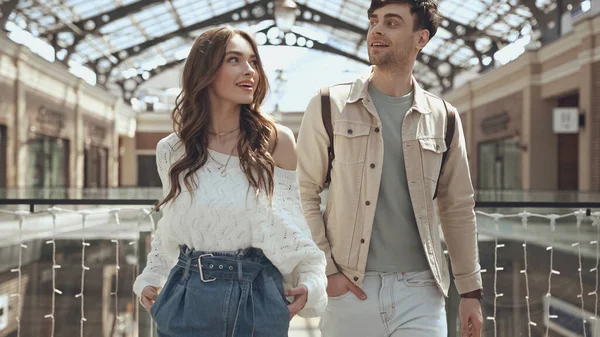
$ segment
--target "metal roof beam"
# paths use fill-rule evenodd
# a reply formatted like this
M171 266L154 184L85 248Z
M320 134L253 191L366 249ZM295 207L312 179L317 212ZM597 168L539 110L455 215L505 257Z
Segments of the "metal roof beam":
M131 99L139 87L143 82L164 71L172 68L184 62L185 59L173 61L158 67L144 74L139 74L131 78L117 81L117 84L123 92L123 98L127 101ZM419 54L418 60L434 72L440 81L440 87L446 90L452 87L453 72L457 70L455 66L427 55ZM348 58L370 66L370 62L355 55L341 50L330 45L324 44L297 33L293 33L297 41L292 46L308 48L338 55ZM289 46L289 44L285 43L283 34L277 39L268 39L265 45L277 46L282 45ZM451 70L450 74L442 75L439 67L442 63L446 63ZM266 33L274 26L270 26L256 33Z
M15 10L17 5L19 1L17 0L9 0L4 2L0 1L0 30L6 31L6 25L8 21L8 19L11 13Z
M578 8L581 4L581 0L556 0L556 3L553 9L547 13L542 9L536 6L536 0L519 0L520 4L529 9L532 15L531 25L534 30L539 30L541 33L541 42L545 44L554 41L562 36L562 15L568 11L569 5L573 8Z
M112 53L112 56L119 60L116 64L100 69L100 62L104 59L105 64L108 60L101 58L87 63L98 73L109 73L112 69L128 58L137 55L150 48L171 39L179 36L186 35L194 31L219 24L237 22L253 21L270 19L274 19L272 9L268 9L268 4L273 0L262 0L228 12L192 25L164 35L134 46ZM345 29L366 36L367 30L341 20L314 9L302 4L298 4L300 12L297 21L302 22L306 22L318 25L325 25L341 29ZM439 66L446 63L453 73L464 69L464 67L456 66L451 64L446 60L442 60L432 55L419 53L417 60L428 67L437 74ZM314 45L313 49L325 51L346 57L365 64L371 64L368 60L361 59L354 54L343 51L325 44L313 41ZM305 11L309 11L311 15L305 15ZM240 18L235 22L234 17ZM241 15L244 11L247 15ZM299 36L301 34L293 33Z
M121 88L125 102L129 104L131 103L130 101L141 84L146 81L160 73L184 63L186 59L183 59L170 62L149 71L147 75L137 75L128 79L123 79L116 82L117 85Z
M173 0L167 0L166 3L168 6L169 10L175 21L180 29L184 28L184 25L176 9L173 4Z
M67 23L60 27L49 30L43 33L55 50L55 55L58 59L58 51L62 49L66 49L66 56L59 60L66 65L72 55L75 51L76 47L87 35L94 34L98 34L101 28L109 24L114 21L138 12L148 7L166 1L164 0L140 0L140 1L105 12L73 23ZM71 33L73 38L71 43L67 46L60 46L58 41L60 33Z
M103 57L89 62L86 64L96 71L97 73L108 74L112 71L112 69L127 59L140 54L146 50L152 47L176 37L186 36L195 31L220 24L238 22L274 19L273 14L268 11L267 4L272 0L262 0L227 12L166 34L133 46L112 53L112 57L118 60L115 64ZM237 22L234 18L238 18ZM105 63L103 67L102 63Z
M510 43L507 39L499 36L494 36L489 34L474 27L460 23L448 17L444 17L441 26L446 30L452 34L455 39L461 39L467 41L471 41L475 40L479 38L490 38L492 41L500 43L505 45Z
M162 3L169 0L140 0L140 1L124 6L115 8L115 9L72 23L75 26L80 29L81 32L85 32L84 35L97 33L104 26L127 16L141 11L146 8L156 4ZM71 30L67 24L47 31L45 34L53 34L71 31Z
M297 4L301 13L297 17L297 21L330 26L347 30L361 35L362 37L358 43L357 48L364 42L368 33L368 29L362 28L350 23L344 21L302 4ZM475 28L463 25L451 19L444 20L445 27L444 28L448 30L458 39L465 39L473 37L489 37L486 33ZM446 60L442 60L432 55L428 55L423 53L418 53L417 60L429 68L438 75L438 66L445 63L450 66L452 73L465 69L462 67L452 65ZM505 39L498 37L490 37L502 43L508 42ZM453 32L461 31L463 29L466 34L461 35Z
M325 44L307 37L295 32L293 32L296 38L296 42L292 46L299 47L303 47L311 49L318 50L342 56L367 65L371 65L368 60L361 58L354 54L349 53L327 44ZM268 39L264 45L278 46L278 45L291 46L284 42L285 37L284 37L282 32L280 32L281 36L277 39ZM271 26L262 30L256 33L266 33L275 26ZM302 43L298 42L301 38Z
M470 25L463 24L454 20L449 17L445 17L440 25L452 35L452 40L462 40L466 46L475 54L479 62L480 72L482 72L494 66L493 58L495 53L504 46L510 44L510 42L507 38L499 36L491 35ZM480 39L489 39L490 42L489 47L485 50L478 49L476 42ZM488 10L492 10L493 3L488 8ZM486 58L490 58L493 60L486 62Z
M362 35L367 35L367 29L362 28L355 25L334 17L318 10L310 7L303 4L297 3L299 9L301 14L297 16L296 21L301 22L305 22L319 25L325 25L339 29L343 29ZM304 17L306 15L308 19Z
M147 74L137 75L131 78L117 81L117 85L122 89L125 100L131 99L141 83L162 72L185 62L185 59L174 61L158 67L152 70L147 72ZM307 48L326 52L346 57L365 64L370 65L369 61L361 58L353 54L348 53L331 46L319 42L297 33L293 33L296 37L296 43L294 46ZM278 46L281 45L290 46L284 43L283 37L280 37L279 42L272 40L268 40L264 45ZM266 34L274 25L257 32ZM297 39L302 38L305 42L301 44Z

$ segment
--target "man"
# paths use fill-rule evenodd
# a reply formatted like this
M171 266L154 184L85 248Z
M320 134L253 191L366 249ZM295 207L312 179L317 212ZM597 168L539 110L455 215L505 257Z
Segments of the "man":
M482 318L480 301L482 284L478 259L477 234L473 195L463 132L456 108L420 88L411 74L417 55L435 34L441 20L436 3L431 0L373 0L368 12L370 23L367 39L369 57L373 66L371 74L359 78L350 85L338 85L330 88L330 105L333 140L332 145L322 117L321 95L314 96L306 109L298 139L299 166L298 171L304 210L315 240L327 257L329 306L320 323L323 337L441 337L447 335L444 295L448 294L450 278L438 227L438 214L451 260L457 289L462 297L459 310L463 336L481 336ZM320 213L321 195L328 171L328 148L331 144L335 150L325 216ZM447 148L445 137L449 129L450 147L442 170L442 159ZM447 122L454 123L448 129Z

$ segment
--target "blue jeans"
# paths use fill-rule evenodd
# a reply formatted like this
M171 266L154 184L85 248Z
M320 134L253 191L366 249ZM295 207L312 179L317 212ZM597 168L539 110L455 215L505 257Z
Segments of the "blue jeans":
M184 246L181 250L178 263L172 270L164 287L150 310L151 315L158 325L158 337L281 337L288 336L289 322L289 312L283 289L282 275L263 254L261 250L251 248L234 252L211 253L194 251Z
M443 294L438 288L432 273L429 271L404 273L387 273L367 272L363 282L363 291L367 294L367 298L364 302L350 292L337 297L330 297L326 311L322 317L320 325L323 337L346 337L350 336L365 337L446 337L448 333L446 321L445 300Z

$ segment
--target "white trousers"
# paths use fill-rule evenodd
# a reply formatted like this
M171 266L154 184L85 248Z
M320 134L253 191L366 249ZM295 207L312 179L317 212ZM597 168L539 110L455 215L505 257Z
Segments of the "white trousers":
M367 294L367 299L363 301L350 292L338 297L330 297L326 312L322 315L320 326L322 337L447 337L447 327L444 295L438 288L430 271L410 273L366 273L363 284L363 291Z

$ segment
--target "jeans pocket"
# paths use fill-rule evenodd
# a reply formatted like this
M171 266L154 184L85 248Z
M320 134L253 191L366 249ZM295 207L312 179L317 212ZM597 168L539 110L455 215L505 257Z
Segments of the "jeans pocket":
M413 273L406 275L403 279L403 283L408 287L433 287L437 285L436 281L431 272L427 271L425 272Z
M157 297L151 307L149 311L150 314L154 321L155 320L156 322L156 315L160 304L161 294L163 294L164 290L163 292L164 289L162 289L158 296Z
M177 266L174 266L171 270L167 278L167 280L163 287L159 291L159 293L155 301L151 307L149 312L154 320L156 321L155 317L160 307L164 297L167 295L164 295L172 289L178 281L175 281L182 278L181 275L183 270Z
M329 297L327 298L332 301L341 300L349 296L352 293L349 289L347 292L339 296Z
M155 303L153 303L149 311L149 312L153 319L154 319L156 312L157 308L157 304L155 300Z
M285 296L282 278L278 271L276 274L273 273L265 275L265 278L263 279L267 286L267 291L266 296L275 302L271 302L274 308L278 308L282 310L280 311L285 314L284 316L289 316L289 310L287 306L292 303L289 301L294 299L292 298L289 299Z
M436 281L434 280L410 280L410 281L405 279L404 282L404 284L408 287L431 287L436 286Z

